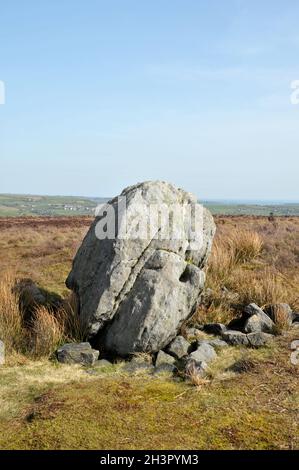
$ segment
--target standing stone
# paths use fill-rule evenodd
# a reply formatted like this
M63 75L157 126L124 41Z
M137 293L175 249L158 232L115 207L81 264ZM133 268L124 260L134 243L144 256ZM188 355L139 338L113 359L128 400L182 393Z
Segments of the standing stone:
M0 365L4 365L5 363L5 346L3 342L3 341L0 340Z
M106 206L106 211L97 216L78 251L66 283L69 288L76 292L79 300L81 319L87 330L88 337L101 344L107 350L123 356L136 352L156 352L166 347L176 335L183 322L194 312L204 285L205 275L203 270L210 252L215 231L215 224L209 211L198 204L195 196L164 182L157 181L137 184L124 190L119 198L112 199ZM201 237L201 244L195 243L191 229L187 230L183 217L187 208L197 208L201 225L196 234ZM110 228L115 213L115 233L113 237L100 239L97 235L104 222ZM161 211L154 224L147 224L149 215L154 207ZM120 211L126 208L126 216ZM136 237L136 228L141 234ZM167 232L170 225L170 237ZM109 218L104 214L110 214Z

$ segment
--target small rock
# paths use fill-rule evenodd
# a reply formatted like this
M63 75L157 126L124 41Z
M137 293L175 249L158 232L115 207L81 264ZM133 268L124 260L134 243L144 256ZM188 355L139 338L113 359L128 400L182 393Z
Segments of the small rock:
M167 352L172 356L178 359L179 359L184 356L187 355L190 348L190 343L182 336L177 336L170 344L167 348Z
M250 346L256 348L262 347L269 343L273 338L273 335L267 333L259 332L254 332L256 333L251 333L247 334L247 336L249 343Z
M220 323L209 323L204 325L204 331L207 333L215 335L221 335L225 330L226 332L227 328L224 324Z
M289 326L291 325L294 319L294 315L289 305L285 303L278 303L276 304L272 304L268 306L264 309L264 311L271 319L275 324L276 321L278 316L281 316L283 320L284 319Z
M218 338L214 338L216 339L207 340L207 343L217 350L219 350L228 347L228 344L224 341Z
M299 328L299 322L295 321L297 322L295 322L292 324L292 328L296 329Z
M0 365L3 365L5 362L5 346L3 342L3 341L0 340Z
M248 316L248 318L245 323L244 328L245 333L259 332L272 333L275 329L274 323L269 316L260 309L256 304L252 303L245 307L244 314Z
M84 343L69 343L65 344L57 350L57 357L59 362L67 364L75 364L90 365L94 365L95 361L99 358L99 351L92 349L90 344L87 342Z
M249 342L246 334L243 333L235 330L226 330L222 335L222 339L228 343L229 344L234 346L239 345L241 345L248 346Z
M193 359L198 362L204 361L203 362L207 363L211 361L217 357L217 355L213 347L205 341L200 341L196 350L189 355L189 358Z
M189 379L191 375L196 374L194 375L199 375L200 377L204 377L208 368L207 362L203 361L198 361L194 359L189 357L186 362L185 365L185 377Z
M164 352L165 351L160 350L157 355L155 366L157 367L164 364L168 364L173 365L175 362L175 358Z

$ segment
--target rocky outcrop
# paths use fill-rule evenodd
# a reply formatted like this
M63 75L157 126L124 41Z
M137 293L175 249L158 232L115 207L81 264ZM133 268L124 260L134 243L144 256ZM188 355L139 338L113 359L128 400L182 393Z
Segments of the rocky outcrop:
M95 344L99 342L104 349L123 356L136 352L157 352L167 346L176 336L181 325L194 311L204 286L205 276L203 270L210 252L215 229L214 221L209 211L198 204L195 196L164 182L145 182L125 189L118 198L112 199L96 218L85 238L74 260L72 269L65 284L76 293L79 300L81 320L87 328L88 336ZM190 209L197 216L195 228L186 225L186 210ZM106 223L107 232L114 231L113 237L102 237L103 227ZM158 209L157 217L152 218L152 211Z

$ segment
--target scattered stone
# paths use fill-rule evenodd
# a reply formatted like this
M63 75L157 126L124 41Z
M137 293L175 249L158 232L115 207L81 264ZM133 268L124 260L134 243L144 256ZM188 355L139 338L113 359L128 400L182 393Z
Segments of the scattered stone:
M176 358L177 359L179 359L188 354L188 353L190 349L190 343L182 336L177 336L170 344L167 348L167 353Z
M245 323L244 327L244 331L247 333L259 332L272 333L275 331L275 324L267 314L255 304L253 302L244 308L244 314L248 316L248 318Z
M92 349L90 344L87 342L83 343L67 343L60 347L57 351L57 357L59 362L67 364L75 364L90 365L94 365L99 356L99 351Z
M163 351L159 351L155 362L155 366L157 367L164 364L168 364L172 365L176 362L175 358L168 354L167 354Z
M215 231L213 217L207 209L200 207L203 239L199 247L193 241L191 235L185 228L186 205L198 205L197 197L165 182L157 181L140 183L125 189L120 196L113 199L106 205L106 213L118 216L117 223L113 224L113 216L109 220L107 215L97 216L77 253L73 263L72 270L66 281L67 287L75 291L79 298L80 306L80 317L87 329L88 337L95 337L106 350L124 357L135 352L147 352L154 353L166 347L177 334L184 321L194 312L200 295L204 287L205 275L203 270L210 252ZM158 207L164 206L169 207L173 215L172 226L176 233L180 233L180 237L156 237L158 231L162 235L169 226L169 213L159 216L155 234L150 234L141 229L146 223L146 215L153 206ZM116 228L115 237L100 239L97 234L102 226L109 223L113 233ZM139 224L140 238L136 237L136 229ZM126 218L122 216L126 208ZM175 205L176 211L171 208Z
M189 357L186 362L185 364L185 368L184 373L185 371L185 376L187 379L191 377L189 376L196 375L200 375L198 376L203 377L205 376L208 369L208 364L204 361L198 361L193 358Z
M211 361L217 357L215 350L211 345L204 341L200 341L198 345L197 349L190 354L189 358L193 359L197 362L201 362L202 361L206 363L210 362Z
M4 365L5 363L5 347L4 342L0 340L0 365Z
M229 347L228 346L228 344L224 341L218 338L214 338L216 339L207 340L207 343L213 347L216 351L221 349Z
M273 335L267 333L259 332L251 333L247 334L247 336L249 343L250 346L256 348L262 347L266 345L273 339Z
M233 330L226 330L222 335L222 339L228 343L229 344L234 346L241 345L246 346L250 345L248 340L247 335L239 331Z
M294 315L290 306L286 303L279 303L275 304L272 304L268 306L264 309L264 311L271 319L275 324L279 316L281 320L285 320L286 324L290 326L292 323L294 319Z
M227 328L224 324L220 323L210 323L204 325L204 331L207 333L215 335L221 335L225 330L226 332Z

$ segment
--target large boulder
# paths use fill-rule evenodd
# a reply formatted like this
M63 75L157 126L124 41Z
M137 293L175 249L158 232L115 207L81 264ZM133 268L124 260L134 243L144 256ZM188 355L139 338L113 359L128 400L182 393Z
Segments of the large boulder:
M124 190L119 197L112 199L98 214L90 228L74 260L72 269L65 284L78 295L81 319L87 330L88 337L109 351L124 356L134 352L155 352L165 348L176 335L183 322L194 312L204 286L205 276L203 270L210 252L215 229L215 225L210 212L198 203L195 196L164 182L143 182ZM191 210L192 215L196 214L195 225L189 226L186 222L186 215ZM104 226L107 232L103 237Z

